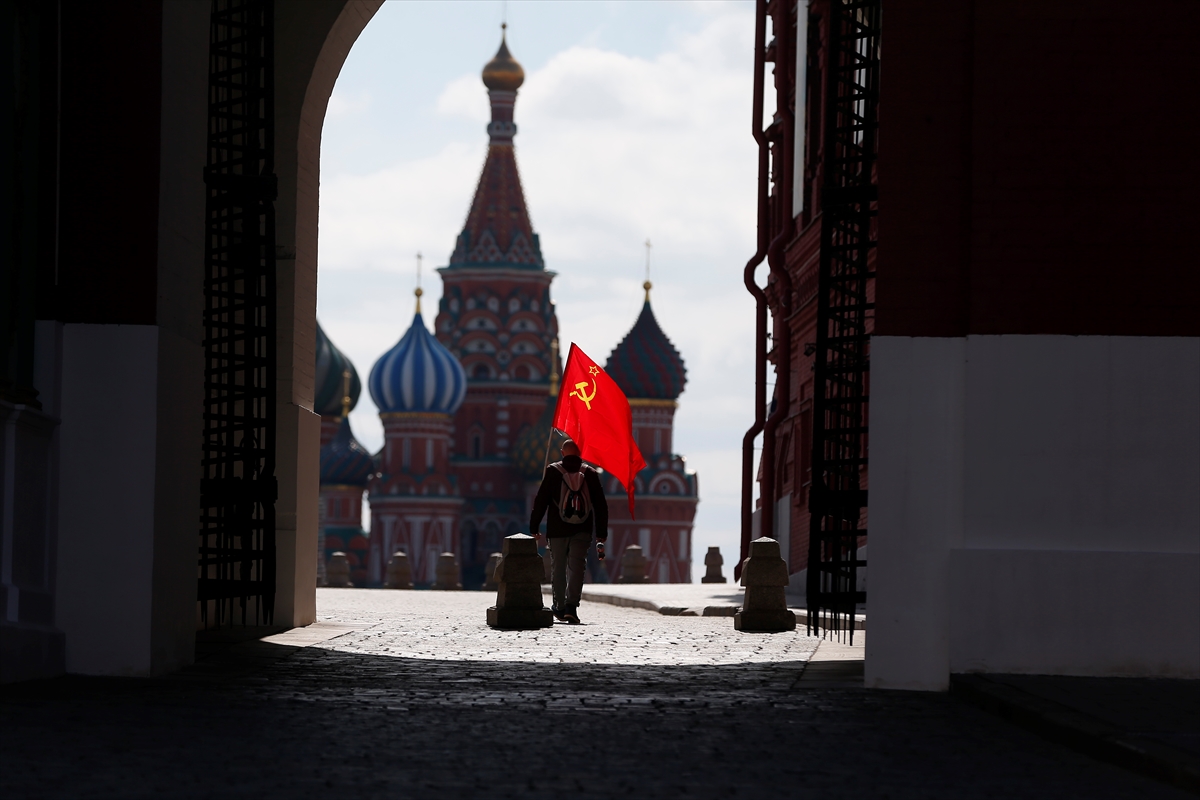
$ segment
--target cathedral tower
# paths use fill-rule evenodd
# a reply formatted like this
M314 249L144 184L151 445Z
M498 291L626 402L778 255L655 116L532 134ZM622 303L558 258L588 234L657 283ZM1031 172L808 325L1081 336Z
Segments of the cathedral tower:
M673 417L687 380L683 359L657 323L650 304L650 282L646 280L644 306L632 329L609 356L605 369L630 400L634 438L648 465L637 475L635 488L636 520L630 519L624 489L613 477L606 477L606 492L610 497L610 547L616 556L629 544L639 544L648 562L646 575L652 583L690 582L692 526L698 502L698 480L695 473L687 471L684 457L673 452ZM606 562L613 578L618 577L619 557Z
M513 140L515 135L514 106L525 73L502 40L499 50L481 73L491 102L488 152L475 195L447 266L438 269L443 281L443 295L435 325L436 336L462 364L467 379L466 399L454 415L452 468L464 499L461 559L465 587L480 586L489 553L499 550L502 538L527 527L525 477L513 463L513 451L520 433L536 423L545 411L551 370L551 343L558 330L549 288L554 274L545 269L537 234L533 231L517 168Z
M379 472L368 486L372 513L368 578L369 585L381 585L387 562L397 549L407 552L415 585L430 585L434 580L438 555L442 552L461 554L459 537L463 504L458 482L451 473L452 437L455 413L461 408L466 390L466 377L458 360L426 329L420 311L421 289L417 289L417 307L410 328L393 348L381 357L372 368L367 387L383 421L385 444L377 457Z
M367 537L362 525L363 496L368 479L375 471L372 457L354 436L347 415L356 405L361 393L361 385L355 366L329 339L318 322L317 329L314 409L321 415L320 494L318 544L318 585L323 584L327 559L335 551L345 551L351 566L351 581L360 586L366 578Z

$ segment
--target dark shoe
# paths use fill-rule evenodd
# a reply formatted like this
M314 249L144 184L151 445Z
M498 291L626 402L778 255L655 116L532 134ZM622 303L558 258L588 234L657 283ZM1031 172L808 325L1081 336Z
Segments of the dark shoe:
M567 605L562 618L563 619L570 624L580 624L580 620L577 614L577 606L571 605Z
M551 608L552 613L557 620L561 622L564 622L568 621L565 610L556 605L552 605Z

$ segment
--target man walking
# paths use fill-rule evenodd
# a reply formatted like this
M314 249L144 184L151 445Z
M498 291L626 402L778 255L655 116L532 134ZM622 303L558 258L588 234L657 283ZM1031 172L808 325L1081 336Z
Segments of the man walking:
M601 546L607 538L608 507L598 473L589 466L583 465L579 447L569 438L561 446L562 460L548 465L534 502L530 523L530 532L536 535L548 510L547 535L552 561L553 613L557 619L573 624L580 623L577 611L580 602L587 553L594 533Z

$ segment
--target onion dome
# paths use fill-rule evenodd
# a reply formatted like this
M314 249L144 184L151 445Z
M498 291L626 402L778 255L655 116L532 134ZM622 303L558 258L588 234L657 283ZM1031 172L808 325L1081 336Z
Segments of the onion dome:
M381 357L372 368L368 383L370 395L381 413L396 412L421 412L453 414L463 402L466 391L466 375L460 363L425 327L419 308L409 329L395 346Z
M336 435L320 450L320 485L338 485L365 486L368 480L376 470L372 456L354 437L347 417L343 417Z
M361 382L353 364L328 338L318 322L316 337L316 365L314 411L322 416L337 416L343 414L343 398L348 394L350 401L349 409L354 409L361 394ZM349 392L345 392L344 373L348 370L350 374Z
M606 372L611 376L628 398L675 400L683 392L686 382L686 371L682 357L659 326L653 314L649 299L649 281L646 285L647 295L643 308L634 326L610 355L605 367Z
M510 91L516 91L523 83L525 75L522 66L511 55L506 44L506 38L502 33L502 41L499 49L493 59L486 64L482 72L482 81L489 90Z

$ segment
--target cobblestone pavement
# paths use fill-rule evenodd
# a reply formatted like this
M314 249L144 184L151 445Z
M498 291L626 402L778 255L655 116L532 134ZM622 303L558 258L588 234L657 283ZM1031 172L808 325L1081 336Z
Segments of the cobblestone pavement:
M805 662L816 642L802 634L736 635L729 619L668 617L649 612L585 603L584 624L531 632L496 632L482 625L488 596L476 593L387 592L321 590L318 601L323 621L370 626L303 649L267 641L238 644L175 676L151 681L73 678L7 687L0 694L0 791L6 799L30 797L399 798L585 797L792 798L1166 798L1189 796L1058 747L945 695L802 687Z

